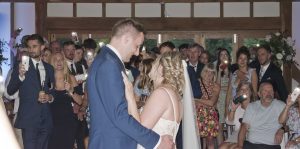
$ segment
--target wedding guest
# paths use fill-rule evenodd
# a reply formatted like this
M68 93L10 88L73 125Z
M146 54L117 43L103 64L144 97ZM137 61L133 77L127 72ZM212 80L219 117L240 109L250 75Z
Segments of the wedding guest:
M206 139L204 143L203 144L207 145L207 149L214 149L214 145L213 141L214 137L217 137L218 135L219 128L218 115L217 111L215 107L217 103L220 91L220 86L219 84L215 82L215 78L216 72L212 63L208 63L210 64L205 65L201 73L201 77L199 81L200 83L202 94L203 94L200 100L195 100L197 113L197 120L200 136L201 138L205 138Z
M173 51L174 51L175 47L175 46L172 42L168 41L163 43L159 46L159 53L162 54L166 52Z
M281 124L279 123L278 119L281 113L285 106L283 102L274 98L274 92L272 84L268 82L265 82L260 84L258 95L260 98L260 100L253 102L248 105L244 114L242 122L238 136L238 144L237 148L239 149L243 148L244 149L281 149L280 144L282 141L284 131Z
M7 88L7 93L12 96L15 92L19 91L20 101L17 118L15 123L15 127L22 129L22 134L24 149L46 149L48 145L48 139L51 131L52 125L52 118L50 110L50 102L53 102L53 98L50 94L52 90L52 84L54 84L54 72L53 68L50 64L46 63L41 60L41 51L45 48L43 39L39 34L34 34L27 37L27 42L29 55L28 64L28 70L25 65L21 63L14 66L10 81Z
M42 51L42 60L47 63L50 63L51 59L51 57L52 53L50 49L46 48Z
M140 72L140 74L136 80L134 84L134 90L135 96L138 102L139 100L143 105L144 103L149 96L150 94L150 87L149 89L151 82L151 78L149 77L149 73L150 73L152 66L153 61L154 63L154 59L144 59L140 64L139 68ZM142 106L141 104L140 106Z
M228 105L226 105L226 98L229 85L229 83L231 72L230 70L231 60L230 54L228 50L224 48L220 48L217 57L216 70L217 74L216 77L217 77L216 81L219 85L220 83L221 88L218 101L217 103L217 107L219 115L219 131L218 142L220 145L223 141L224 136L223 135L223 125L225 122L225 118L227 114L226 112L228 107Z
M229 113L227 114L226 119L226 124L233 125L234 127L234 129L232 133L231 131L227 139L224 143L221 144L219 148L222 149L235 149L233 148L237 147L238 135L241 124L241 121L243 117L245 111L249 103L253 102L256 100L255 99L252 93L253 93L253 89L251 84L248 82L240 82L240 83L237 88L237 92L238 96L241 96L246 95L246 99L243 101L236 104L232 102L231 103L231 107L232 107Z
M53 130L50 136L48 148L51 149L73 149L74 145L76 132L78 125L77 119L77 115L73 111L72 107L75 103L81 106L82 102L81 96L74 92L74 88L78 85L76 80L74 76L70 74L67 67L66 62L62 53L55 53L52 58L51 63L54 67L55 79L55 88L52 94L54 98L54 102L51 105L51 111L53 119Z
M200 56L199 61L204 64L208 64L210 61L210 55L208 51L203 51Z
M1 121L0 126L0 132L1 130L0 136L1 140L0 144L0 148L20 149L22 149L18 143L16 137L15 139L14 133L11 127L11 124L7 116L4 104L2 98L0 101L0 117Z
M238 69L231 75L230 82L230 87L228 88L226 100L226 105L230 105L229 104L236 96L236 89L239 83L242 81L250 82L254 91L253 94L256 98L257 94L257 84L258 82L256 73L255 69L248 67L250 56L250 54L248 48L244 47L240 47L237 53L237 59ZM229 106L227 111L226 112L228 113L230 106Z
M258 83L260 84L261 82L270 81L274 88L276 98L277 97L282 101L283 101L284 103L287 98L288 94L287 90L282 73L281 69L276 66L271 60L271 49L270 47L266 45L263 45L259 47L257 52L259 65L257 65L256 69L256 73L258 77Z
M286 124L288 127L291 133L289 134L291 135L289 140L287 144L286 143L286 148L292 148L292 147L296 148L300 148L300 96L297 97L296 103L295 103L292 101L290 96L288 96L286 105L282 112L281 113L279 119L279 123L282 124Z
M52 52L54 55L54 53L58 53L62 52L62 46L60 42L56 40L51 42L50 43L49 48Z
M189 61L187 61L188 65L188 68L187 68L191 84L193 92L194 97L198 99L200 99L202 95L202 94L199 81L198 78L200 78L200 75L202 70L204 66L204 64L203 64L199 61L199 57L204 49L202 46L196 43L189 45L188 51L188 55Z
M9 95L7 92L7 88L9 83L11 79L12 71L13 73L13 68L12 68L8 71L7 76L5 82L5 88L4 97L9 100L12 101L13 99L14 103L13 115L14 114L13 120L13 124L15 124L18 113L19 106L20 102L19 91L15 92L13 95ZM14 131L17 139L21 147L23 148L22 131L21 129L15 128L14 127ZM16 57L16 63L20 63L22 58L22 56L28 56L28 54L27 50L25 51L18 51Z
M182 55L184 60L188 61L188 49L189 45L187 43L183 43L185 44L182 44L178 47L179 51Z

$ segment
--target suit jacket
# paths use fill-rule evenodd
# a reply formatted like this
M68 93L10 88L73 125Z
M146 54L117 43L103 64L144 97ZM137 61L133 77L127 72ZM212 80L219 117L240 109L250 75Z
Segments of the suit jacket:
M187 68L191 84L193 92L194 98L198 98L200 99L202 95L202 93L199 80L198 80L200 77L202 70L203 69L205 65L202 63L198 62L197 68L195 72L194 66L193 68L190 64L189 66L189 62L187 62L188 66L188 68Z
M261 80L260 79L258 83L260 86L260 83L264 82L268 82L272 83L275 93L278 93L280 100L284 102L286 101L288 94L285 84L285 83L283 78L281 69L280 69L272 63L270 63L269 67L268 67L263 76ZM261 67L259 64L256 69L257 76L259 76L259 74Z
M124 66L115 53L107 47L103 47L100 53L96 57L90 69L87 84L89 102L91 117L91 123L89 145L89 149L136 149L138 143L149 149L155 147L159 139L159 135L151 130L144 127L137 121L133 117L128 114L127 103L125 97L125 88L121 72L124 71Z
M49 103L42 104L38 102L39 91L41 90L41 86L39 82L36 70L31 59L29 61L29 69L25 74L25 78L22 82L19 78L19 68L17 62L15 66L11 75L11 79L7 87L7 94L12 95L19 90L20 102L18 113L15 124L15 127L20 129L31 128L45 128L52 129L52 116L50 111L50 107ZM44 67L46 72L44 87L46 93L52 93L49 84L54 85L54 69L50 64L43 62Z

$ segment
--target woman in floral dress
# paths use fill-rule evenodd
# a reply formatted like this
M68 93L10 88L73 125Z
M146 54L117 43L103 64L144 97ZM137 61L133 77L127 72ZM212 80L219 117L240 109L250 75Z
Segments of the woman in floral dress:
M286 148L294 148L299 149L300 147L300 96L298 96L295 105L293 101L291 101L291 97L289 95L288 97L286 105L286 106L280 115L279 119L279 123L284 124L285 122L287 126L288 126L291 133L289 139L288 143L286 144Z
M214 143L213 141L214 137L218 136L218 131L219 127L218 116L217 110L215 108L218 98L220 91L220 85L216 83L214 79L215 73L214 65L211 63L207 64L207 66L206 64L201 73L200 83L202 92L203 94L200 100L196 100L197 120L199 131L201 138L205 138L205 141L202 143L206 145L208 149L214 149Z

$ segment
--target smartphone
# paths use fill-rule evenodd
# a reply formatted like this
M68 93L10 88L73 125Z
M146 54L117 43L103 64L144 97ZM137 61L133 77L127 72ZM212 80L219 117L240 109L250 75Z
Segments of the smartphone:
M86 60L93 60L94 57L92 52L90 51L88 51L86 55Z
M234 104L242 103L243 101L247 99L247 95L243 95L239 96L233 100Z
M18 29L17 29L18 34L19 33L23 30L20 26Z
M298 97L300 93L300 88L298 87L296 87L292 93L291 95L291 99L294 103Z
M75 41L75 42L79 42L78 36L77 32L72 32L71 35Z
M29 57L25 55L24 56L23 54L21 63L25 66L25 70L28 71L29 65Z

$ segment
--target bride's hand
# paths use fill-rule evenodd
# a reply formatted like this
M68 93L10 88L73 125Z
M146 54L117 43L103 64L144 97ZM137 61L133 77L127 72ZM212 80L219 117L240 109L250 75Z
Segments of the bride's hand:
M133 101L135 102L133 87L132 83L130 82L128 78L125 74L124 72L121 72L123 77L123 81L125 86L125 96L127 101L130 102L128 101Z

